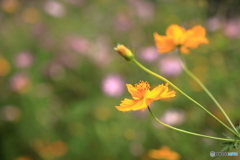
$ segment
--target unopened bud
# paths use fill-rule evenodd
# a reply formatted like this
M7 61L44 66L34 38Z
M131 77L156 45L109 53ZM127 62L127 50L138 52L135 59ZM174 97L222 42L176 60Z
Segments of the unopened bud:
M123 45L116 45L118 46L114 48L120 55L128 61L131 61L132 60L134 56L132 52L126 47Z

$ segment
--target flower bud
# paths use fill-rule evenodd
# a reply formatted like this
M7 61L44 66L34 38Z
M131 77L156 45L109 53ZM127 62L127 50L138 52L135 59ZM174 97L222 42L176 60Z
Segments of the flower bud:
M123 45L118 44L117 47L114 48L120 55L128 61L131 61L132 60L134 56L132 52L126 47Z

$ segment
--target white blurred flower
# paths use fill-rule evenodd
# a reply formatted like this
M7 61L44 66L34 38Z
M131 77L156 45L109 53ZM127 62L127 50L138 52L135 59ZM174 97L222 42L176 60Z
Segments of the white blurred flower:
M179 59L180 58L174 57L164 57L166 58L162 58L159 63L159 68L162 75L166 77L175 77L179 75L180 73L181 75L182 69L181 63Z
M169 110L167 111L161 116L160 121L161 121L169 125L178 125L183 123L185 119L185 115L183 111L177 110Z
M102 91L108 96L113 97L117 97L123 94L124 88L125 88L124 83L124 82L121 76L115 74L111 74L109 75L108 75L103 79L102 84Z
M50 15L54 17L59 18L63 17L65 14L65 9L60 3L56 1L50 0L51 1L47 1L44 5L44 10Z
M185 115L184 111L180 110L176 110L172 109L171 110L167 110L164 114L163 112L163 115L158 119L164 123L168 124L169 125L174 126L182 124L185 120ZM164 126L155 121L153 123L154 127L160 129L164 127Z

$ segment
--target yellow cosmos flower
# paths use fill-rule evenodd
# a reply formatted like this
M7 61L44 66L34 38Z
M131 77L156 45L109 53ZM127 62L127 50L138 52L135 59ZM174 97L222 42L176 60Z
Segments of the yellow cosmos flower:
M162 36L157 33L154 33L154 35L155 43L160 53L166 53L172 51L178 47L179 47L181 52L185 54L187 54L189 53L189 49L193 49L198 47L200 43L201 44L208 44L209 42L207 38L205 36L206 33L205 28L199 25L195 26L192 28L188 30L184 29L184 28L174 24L168 27L166 31L166 36Z
M135 84L135 86L130 85L132 84L126 84L127 88L133 99L127 99L125 98L120 105L121 106L114 106L120 111L121 111L125 112L133 110L133 111L137 110L141 110L143 111L155 100L163 99L173 97L175 97L175 91L169 91L168 88L168 82L164 87L163 83L162 85L159 85L150 91L150 86L148 82L141 81L137 84Z

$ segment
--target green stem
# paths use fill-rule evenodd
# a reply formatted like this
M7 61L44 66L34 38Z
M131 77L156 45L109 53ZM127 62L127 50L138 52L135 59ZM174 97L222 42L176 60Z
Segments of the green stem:
M183 95L194 103L207 113L211 116L221 124L227 129L235 135L240 138L240 135L239 135L236 133L230 128L220 120L216 117L210 112L200 104L190 97L180 89L168 80L165 78L153 72L146 68L142 65L134 58L131 60L139 67L150 74L166 82L172 87Z
M231 121L226 113L218 102L213 96L210 92L200 80L191 72L183 62L181 59L181 64L185 72L199 84L202 88L209 96L214 102L224 115L232 127L235 131L237 134L238 132Z
M153 118L159 123L165 126L174 130L188 134L189 134L202 137L207 138L218 140L225 141L236 141L232 139L227 139L223 138L215 137L205 135L199 134L192 132L187 131L180 129L174 127L164 123L159 120L152 112L149 106L148 109Z

